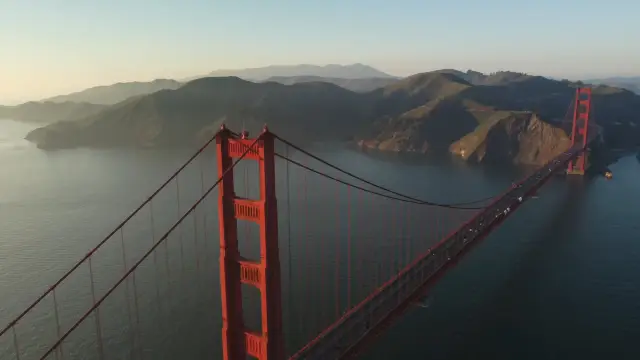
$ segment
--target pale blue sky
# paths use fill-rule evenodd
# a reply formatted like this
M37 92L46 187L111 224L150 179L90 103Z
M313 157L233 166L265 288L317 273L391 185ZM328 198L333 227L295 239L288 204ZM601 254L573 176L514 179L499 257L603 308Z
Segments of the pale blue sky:
M505 69L569 78L615 75L640 75L640 0L531 0L527 1L509 0L317 0L313 1L239 0L0 0L0 102L29 100L119 81L148 80L159 77L178 78L206 73L215 69L253 67L275 64L311 63L316 64L362 62L396 75L403 75L440 68L474 69L484 71Z

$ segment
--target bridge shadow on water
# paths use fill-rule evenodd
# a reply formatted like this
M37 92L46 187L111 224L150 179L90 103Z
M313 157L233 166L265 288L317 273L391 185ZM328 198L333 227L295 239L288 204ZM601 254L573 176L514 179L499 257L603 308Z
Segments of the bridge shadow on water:
M487 243L486 251L505 245L511 248L508 255L501 258L502 265L496 268L504 277L496 273L498 280L490 288L492 293L473 311L477 317L467 323L462 333L448 351L447 358L462 358L467 359L487 357L506 359L516 358L521 359L528 358L537 359L563 355L569 358L572 352L567 348L564 354L551 354L544 344L559 341L555 337L557 330L553 332L531 332L527 329L541 329L558 326L558 322L544 323L551 317L558 319L567 316L571 311L571 304L562 304L563 313L550 314L557 311L562 298L545 296L539 285L553 275L542 270L540 264L558 261L556 253L572 239L568 235L580 222L580 210L584 202L584 194L589 184L589 180L581 177L568 178L559 199L553 199L553 210L535 220L536 224L542 223L541 227L532 231L522 225L523 217L529 214L523 213L521 218L512 219L512 226L506 226L504 231L497 231ZM513 227L529 230L524 234ZM551 301L556 303L549 306L544 305ZM548 208L549 204L543 204L539 207ZM508 240L512 244L505 244Z
M561 318L570 312L570 304L558 305L559 299L540 289L541 282L545 282L554 275L539 265L546 262L561 262L556 254L559 248L567 247L571 238L565 235L580 223L580 210L591 182L588 178L576 177L563 179L551 180L548 189L541 190L539 199L532 199L502 226L496 230L433 289L428 298L428 307L415 307L387 334L382 337L380 342L361 358L370 360L395 358L464 359L538 359L560 354L549 354L544 344L559 341L557 331L546 333L531 333L528 329L555 327L557 323L533 324L532 321L543 322L551 318ZM420 356L410 349L422 349ZM557 302L552 306L544 306L549 302ZM560 307L564 313L556 313Z

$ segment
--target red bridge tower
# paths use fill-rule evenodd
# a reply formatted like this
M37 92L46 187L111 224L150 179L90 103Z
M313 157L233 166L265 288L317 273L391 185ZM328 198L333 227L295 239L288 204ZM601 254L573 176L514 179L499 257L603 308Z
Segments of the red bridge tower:
M223 327L222 332L223 360L245 360L248 355L261 360L284 360L284 345L282 329L280 267L278 245L278 231L277 206L275 192L275 170L274 137L266 128L257 142L246 138L246 133L239 139L233 138L230 131L223 127L216 139L217 146L218 172L222 180L219 186L220 270ZM236 197L234 189L233 158L240 158L246 153L243 158L258 161L259 165L260 199L255 200ZM237 224L238 219L256 222L260 227L260 260L245 259L239 254ZM242 283L259 288L261 295L261 332L252 332L245 328L243 318L242 293Z
M588 133L591 105L591 88L577 88L574 103L574 109L571 140L572 140L571 147L578 145L584 147L586 151L584 151L568 164L567 174L584 175L585 171L588 166L588 153L587 149L588 141Z

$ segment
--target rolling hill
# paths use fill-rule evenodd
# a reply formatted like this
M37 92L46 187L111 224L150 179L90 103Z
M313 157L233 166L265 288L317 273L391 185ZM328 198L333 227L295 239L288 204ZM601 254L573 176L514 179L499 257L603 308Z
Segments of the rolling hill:
M27 138L44 148L87 146L162 146L194 144L213 133L223 121L236 130L245 127L254 133L266 122L273 130L300 142L331 140L355 140L364 148L385 151L409 152L452 153L471 161L489 161L534 164L543 163L568 147L568 137L557 121L565 118L577 84L518 73L506 72L487 74L441 70L411 76L366 93L357 93L326 82L298 82L288 86L273 81L254 83L234 77L205 78L192 81L176 90L165 90L127 100L76 121L52 124L33 131ZM594 87L593 107L595 121L605 129L605 140L612 146L622 147L640 145L640 134L634 109L640 105L640 97L627 90L605 86Z
M277 76L273 76L264 81L267 82L275 82L287 85L291 85L300 83L315 82L321 82L330 83L355 92L368 92L380 88L398 81L398 79L389 77L377 78L361 78L355 79L322 77L318 76L295 76L289 77Z
M556 125L568 112L575 90L575 84L564 81L556 81L537 76L509 72L478 76L479 75L443 70L434 72L414 75L378 90L375 113L378 117L369 128L357 135L358 141L363 148L401 152L447 152L456 154L467 160L482 161L510 162L524 164L541 164L563 151L570 145L567 133ZM640 104L640 97L626 90L602 86L593 89L593 110L594 120L605 129L605 139L611 146L634 146L640 144L640 132L635 125L638 120L633 113L633 109Z
M110 107L97 114L88 116L78 121L57 123L33 131L26 138L45 148L54 148L84 146L106 147L113 146L169 146L194 144L215 132L223 121L235 129L245 128L251 132L259 131L266 122L273 130L296 139L300 142L318 140L346 139L370 117L368 113L368 98L331 84L323 83L307 83L288 86L276 83L254 83L234 77L204 78L193 81L176 90L164 90L145 96L133 98Z

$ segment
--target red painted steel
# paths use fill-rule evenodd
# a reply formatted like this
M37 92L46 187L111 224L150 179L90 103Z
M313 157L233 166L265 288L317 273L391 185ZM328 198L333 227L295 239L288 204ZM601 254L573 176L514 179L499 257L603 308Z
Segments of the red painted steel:
M219 134L217 140L218 172L222 178L219 194L220 247L220 274L223 328L223 360L243 360L249 355L261 360L280 360L284 358L284 343L282 327L280 263L278 246L277 209L275 190L275 156L273 135L265 128L258 141L255 149L246 150L254 141L244 137L240 139L234 138L229 130L223 129ZM227 171L232 165L232 159L244 153L248 153L247 158L259 162L260 200L238 199L234 192L233 171ZM245 283L258 288L261 294L262 327L260 332L249 331L244 327L243 316L241 284ZM260 228L260 259L248 260L241 257L238 248L237 219L256 222Z
M572 146L582 146L582 148L586 148L589 142L588 133L591 108L591 88L577 88L574 103L574 109L571 141L572 139ZM584 175L586 169L588 165L588 152L586 151L581 153L573 160L569 162L567 172L569 174Z
M220 278L222 313L222 342L223 358L232 360L245 358L244 323L243 322L241 283L240 270L240 258L238 246L237 225L235 214L235 204L234 175L233 171L228 171L231 167L233 162L230 149L231 133L225 129L218 134L216 141L218 162L218 173L222 180L219 186L218 206L219 210L220 246Z

